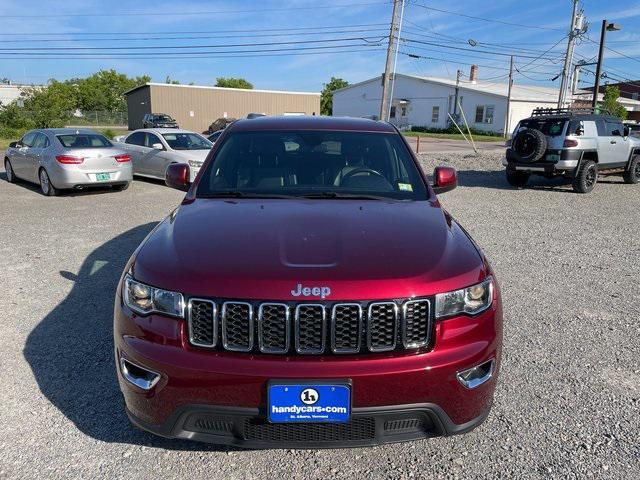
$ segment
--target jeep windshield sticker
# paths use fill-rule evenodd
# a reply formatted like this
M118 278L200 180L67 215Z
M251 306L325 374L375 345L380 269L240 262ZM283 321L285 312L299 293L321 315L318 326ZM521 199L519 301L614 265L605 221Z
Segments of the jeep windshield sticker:
M398 186L399 190L404 191L408 191L412 192L413 190L413 188L411 184L405 183L398 183Z

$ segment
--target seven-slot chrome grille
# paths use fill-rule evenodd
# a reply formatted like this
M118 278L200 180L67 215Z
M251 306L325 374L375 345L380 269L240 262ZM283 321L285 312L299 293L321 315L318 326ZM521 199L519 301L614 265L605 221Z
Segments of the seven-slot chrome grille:
M298 354L302 355L335 354L352 354L368 352L387 352L402 349L415 349L429 346L433 324L430 299L414 299L403 302L390 301L363 303L354 302L318 303L298 303L219 301L191 297L188 303L187 316L189 341L193 346L241 352L259 352L269 354Z

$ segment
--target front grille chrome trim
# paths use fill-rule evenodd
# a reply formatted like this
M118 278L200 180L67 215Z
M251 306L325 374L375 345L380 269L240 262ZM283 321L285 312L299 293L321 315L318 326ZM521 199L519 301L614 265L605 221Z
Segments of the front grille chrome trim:
M238 301L227 301L222 304L221 317L222 343L225 350L240 352L249 352L253 349L254 343L254 332L253 311L253 307L251 303ZM248 331L249 329L247 347L232 345L229 342L227 328L227 311L230 305L240 305L248 307Z
M402 307L402 337L403 347L406 349L415 349L423 347L429 344L431 337L432 324L431 319L432 318L431 311L431 302L427 299L416 299L414 300L410 300L405 302ZM407 317L407 313L409 306L414 304L418 305L418 304L427 303L427 327L426 336L423 340L410 342L408 339Z
M333 353L340 354L358 353L362 347L361 343L363 323L363 311L362 306L358 303L337 303L332 307L331 314L331 349ZM336 345L336 310L340 307L358 307L358 320L356 340L357 344L355 348L338 348Z
M397 344L399 308L395 302L376 302L369 304L367 312L367 347L372 352L383 352L395 350ZM372 341L373 327L372 309L377 306L386 306L388 305L392 305L394 314L393 337L393 342L387 345L379 346L374 346Z
M190 343L195 346L207 348L214 348L217 346L218 330L218 313L217 304L212 300L194 297L189 299L187 307L187 321L189 340ZM209 303L212 307L212 330L213 344L199 342L194 338L193 331L192 308L194 302Z
M288 305L284 303L274 303L266 302L260 304L258 310L257 324L258 336L258 344L260 352L272 354L284 354L288 353L290 349L291 327L290 309ZM265 346L263 328L263 313L265 307L282 307L285 311L285 345L284 349L281 349Z
M295 328L295 350L298 354L309 355L319 355L324 353L326 345L326 310L325 305L314 303L304 303L302 304L298 304L295 308L295 314L294 318ZM322 313L321 340L321 347L317 349L303 349L300 344L300 310L306 307L320 308Z

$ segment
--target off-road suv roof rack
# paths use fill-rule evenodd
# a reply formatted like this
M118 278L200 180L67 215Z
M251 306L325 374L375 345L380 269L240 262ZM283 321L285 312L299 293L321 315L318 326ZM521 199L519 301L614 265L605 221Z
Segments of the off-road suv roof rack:
M577 107L555 108L546 108L538 107L533 110L532 116L553 115L591 115L595 114L610 115L609 111L600 107Z

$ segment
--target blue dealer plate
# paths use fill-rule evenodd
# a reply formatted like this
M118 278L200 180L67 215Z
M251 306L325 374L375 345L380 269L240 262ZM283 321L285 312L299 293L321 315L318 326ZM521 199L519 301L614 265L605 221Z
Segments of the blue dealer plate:
M305 423L328 422L348 422L350 414L350 387L346 385L280 384L275 383L268 386L268 418L271 423Z

